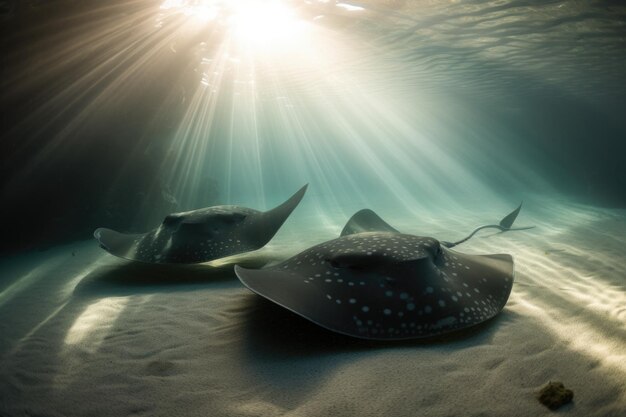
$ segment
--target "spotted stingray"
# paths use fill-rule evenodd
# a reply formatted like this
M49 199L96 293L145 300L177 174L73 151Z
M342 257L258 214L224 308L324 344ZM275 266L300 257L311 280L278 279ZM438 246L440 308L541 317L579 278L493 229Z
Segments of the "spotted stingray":
M315 246L269 269L251 270L236 266L235 271L241 282L254 292L321 326L338 333L365 339L405 339L430 337L466 328L491 319L502 310L508 299L514 279L514 259L507 254L473 255L465 254L449 249L466 239L455 243L441 242L433 238L402 234L385 222L371 210L362 210L354 215L345 226L339 238ZM472 233L487 227L494 227L503 231L514 230L511 226L522 205L502 220L499 225L482 226Z
M152 263L195 263L206 262L228 256L259 249L269 242L302 199L307 187L306 184L284 203L273 209L265 212L243 207L228 205L211 207L185 212L171 214L165 217L161 225L153 230L143 234L123 234L110 229L100 228L93 233L103 249L116 256L131 260Z

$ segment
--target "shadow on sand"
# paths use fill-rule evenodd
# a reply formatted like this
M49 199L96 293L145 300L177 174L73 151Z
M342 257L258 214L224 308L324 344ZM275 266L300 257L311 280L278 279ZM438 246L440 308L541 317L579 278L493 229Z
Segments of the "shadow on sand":
M237 281L234 271L234 265L240 265L249 268L260 268L274 261L274 257L262 254L258 255L250 255L217 265L205 264L172 265L150 264L131 261L99 267L82 279L74 289L74 295L83 296L128 295L149 292L160 292L187 291L197 288L203 288L220 284L236 285Z
M471 328L443 336L421 339L386 341L363 340L335 333L319 326L303 318L260 297L250 294L244 301L242 321L243 327L242 342L242 354L239 366L246 370L246 374L254 375L258 384L259 380L280 392L289 391L291 396L282 405L286 407L293 407L306 399L325 381L329 380L338 370L345 369L345 365L365 361L374 356L396 352L403 356L402 351L415 351L407 356L413 358L423 350L426 358L432 357L432 349L445 353L492 343L502 325L517 319L516 314L506 310L491 320ZM275 396L270 395L272 401L276 401Z

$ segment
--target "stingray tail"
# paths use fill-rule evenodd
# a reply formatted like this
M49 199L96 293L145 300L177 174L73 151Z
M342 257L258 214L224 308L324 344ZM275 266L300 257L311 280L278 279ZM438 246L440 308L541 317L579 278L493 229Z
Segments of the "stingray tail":
M522 207L522 202L517 208L507 215L500 221L498 225L484 225L477 228L468 236L458 241L454 242L442 242L446 247L450 248L462 243L468 240L472 237L479 231L485 229L497 229L502 232L523 230L527 230L533 228L534 226L523 227L517 228L512 228L512 226L520 212Z

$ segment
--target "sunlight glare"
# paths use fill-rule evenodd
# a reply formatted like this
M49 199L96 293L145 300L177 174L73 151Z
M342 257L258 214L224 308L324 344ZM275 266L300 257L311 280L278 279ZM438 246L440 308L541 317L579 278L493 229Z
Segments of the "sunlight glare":
M235 0L228 2L213 0L164 0L160 6L160 10L167 15L182 15L197 23L205 23L214 22L225 28L237 41L257 47L270 47L274 48L293 44L305 33L308 26L307 22L299 19L294 10L283 1L279 0L262 1L258 0Z
M268 2L249 1L247 2L238 2L238 7L235 8L229 23L235 35L239 40L261 46L265 46L291 43L298 39L304 32L307 26L304 21L298 19L294 11L283 3L278 1Z
M336 6L337 7L341 8L347 11L361 11L366 10L362 7L353 5L346 3L337 3Z
M219 8L212 2L191 2L188 0L166 0L160 5L160 10L183 14L185 16L191 17L200 21L201 22L206 22L214 19L218 16Z

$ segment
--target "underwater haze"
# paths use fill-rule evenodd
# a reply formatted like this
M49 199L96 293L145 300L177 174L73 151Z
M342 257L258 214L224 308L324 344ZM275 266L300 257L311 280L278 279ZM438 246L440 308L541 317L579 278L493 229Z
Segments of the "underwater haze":
M272 207L306 183L311 184L300 214L309 221L338 228L354 210L364 207L393 211L394 216L409 217L463 209L504 213L525 199L561 198L601 206L626 207L626 170L624 166L626 119L626 8L617 1L250 1L153 0L111 1L2 1L2 164L1 189L3 218L8 220L1 249L41 248L57 242L88 238L95 227L106 226L128 231L144 231L158 223L166 213L219 204L239 204L260 209Z
M618 0L0 0L0 220L0 416L92 416L305 417L309 416L552 417L555 404L564 417L625 417L626 401L626 5ZM560 390L552 401L545 401L545 388Z

